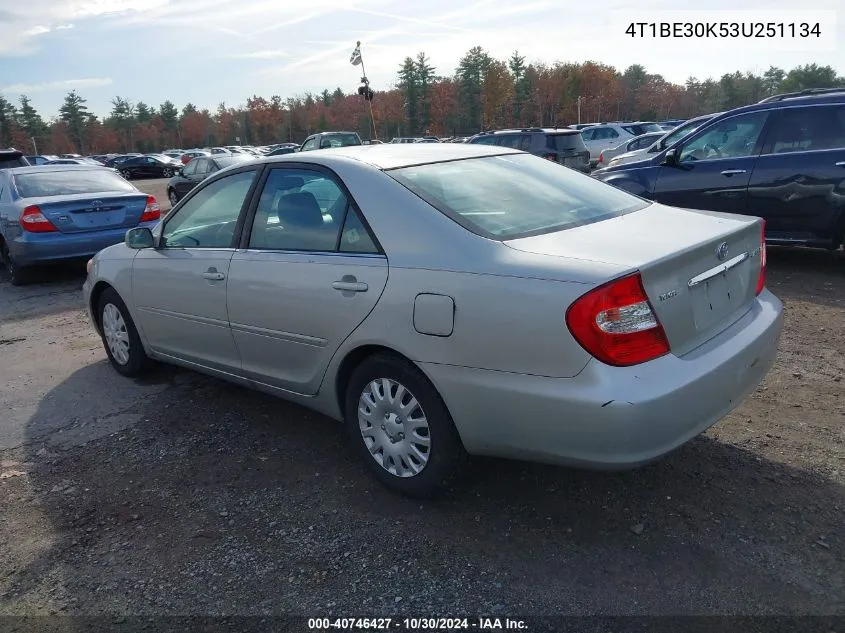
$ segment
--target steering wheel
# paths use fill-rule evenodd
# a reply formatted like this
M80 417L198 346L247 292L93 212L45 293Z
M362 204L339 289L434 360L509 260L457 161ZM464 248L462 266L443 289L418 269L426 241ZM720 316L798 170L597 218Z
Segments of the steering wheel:
M719 148L714 145L711 143L706 143L702 148L703 150L707 150L708 148L713 151L716 155L716 158L721 158L724 156L723 155Z

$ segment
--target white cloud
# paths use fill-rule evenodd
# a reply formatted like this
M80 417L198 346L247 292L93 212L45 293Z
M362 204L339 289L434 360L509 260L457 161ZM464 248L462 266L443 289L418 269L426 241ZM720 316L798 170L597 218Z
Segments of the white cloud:
M0 93L21 94L27 94L41 92L52 92L65 91L77 89L102 87L110 85L114 82L111 78L85 78L81 79L71 79L31 84L14 84L0 88Z
M79 19L83 21L104 16L114 16L148 11L165 6L171 0L29 0L25 2L15 3L14 10L3 12L4 19L0 21L0 55L19 56L27 55L37 51L38 47L33 39L54 32L72 28Z
M224 56L229 59L276 59L285 58L291 56L288 52L281 50L262 50L246 53L237 53Z

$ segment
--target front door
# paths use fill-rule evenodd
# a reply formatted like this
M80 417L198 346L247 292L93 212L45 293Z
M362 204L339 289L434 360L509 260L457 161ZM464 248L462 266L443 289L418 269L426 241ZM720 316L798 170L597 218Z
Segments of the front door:
M228 310L233 335L242 359L244 376L263 383L303 394L316 394L329 362L340 345L373 310L386 284L388 269L387 259L363 224L357 209L335 177L327 172L293 166L270 169L262 189L252 224L246 226L243 247L232 258L229 274Z
M134 259L132 286L139 324L154 351L222 371L235 372L240 369L240 360L229 325L226 300L230 261L233 255L236 225L257 174L257 168L237 172L216 180L198 192L173 215L165 220L158 248L140 250Z
M652 196L655 201L672 206L735 213L744 213L747 206L747 189L760 149L760 139L768 114L763 110L725 119L702 130L679 148L679 159L677 165L664 165L660 169Z

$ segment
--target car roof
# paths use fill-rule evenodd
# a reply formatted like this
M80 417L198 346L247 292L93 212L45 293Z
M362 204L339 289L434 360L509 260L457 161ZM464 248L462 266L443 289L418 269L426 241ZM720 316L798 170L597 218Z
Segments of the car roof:
M55 173L59 171L78 171L99 170L112 172L116 171L105 166L90 164L81 164L76 163L72 164L66 164L16 167L6 170L15 174L48 173ZM62 159L66 161L71 159Z
M425 164L489 156L525 153L508 148L478 144L427 143L423 144L386 144L350 146L300 153L288 154L258 159L258 162L313 162L329 166L334 162L353 160L368 164L382 170Z
M478 134L478 136L484 135L507 134L536 133L555 134L573 135L578 133L578 131L570 128L518 128L495 130Z

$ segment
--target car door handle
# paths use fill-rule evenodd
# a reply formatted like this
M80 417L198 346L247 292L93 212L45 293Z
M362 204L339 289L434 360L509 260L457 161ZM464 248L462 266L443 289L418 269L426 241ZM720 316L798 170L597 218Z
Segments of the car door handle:
M845 161L841 161L834 164L836 165L834 166L841 167L845 168Z
M743 174L747 173L746 170L740 169L729 169L721 172L721 175L726 176L731 176L736 175Z
M210 270L201 274L204 279L217 281L225 279L225 274L214 270Z
M332 283L332 288L340 291L351 292L366 292L368 289L368 284L363 282L351 281L336 281Z

